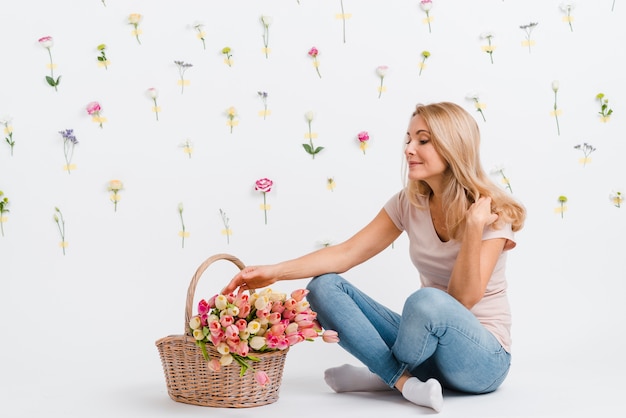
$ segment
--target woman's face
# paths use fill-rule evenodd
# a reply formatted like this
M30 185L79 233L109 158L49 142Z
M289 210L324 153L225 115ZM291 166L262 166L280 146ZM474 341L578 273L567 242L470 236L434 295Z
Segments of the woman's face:
M432 189L436 189L447 167L447 163L445 161L435 149L432 143L431 134L427 125L424 120L420 115L415 115L410 121L406 138L405 154L408 166L408 180L422 180L428 183Z

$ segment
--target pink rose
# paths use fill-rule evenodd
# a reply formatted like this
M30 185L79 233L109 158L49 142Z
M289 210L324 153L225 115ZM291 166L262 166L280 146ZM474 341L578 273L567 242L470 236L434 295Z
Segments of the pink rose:
M309 50L308 55L315 58L319 53L318 49L315 47L313 47Z
M369 136L368 132L364 131L363 131L359 133L358 134L358 139L360 142L364 142L369 140Z
M45 37L41 37L38 41L44 48L51 48L53 45L54 44L53 39L51 36L43 36Z
M89 115L96 115L101 111L101 107L99 103L95 101L93 102L91 102L86 106L86 110Z
M255 190L260 191L264 193L270 192L273 185L273 181L267 178L264 178L257 180L255 184Z

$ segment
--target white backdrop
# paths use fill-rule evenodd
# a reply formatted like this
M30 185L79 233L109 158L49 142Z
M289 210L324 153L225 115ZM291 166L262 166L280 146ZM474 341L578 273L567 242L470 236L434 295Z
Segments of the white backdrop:
M608 195L626 188L624 48L626 5L608 0L575 2L570 27L560 1L433 1L430 33L418 1L347 0L125 1L35 1L6 4L0 14L0 44L3 64L0 91L0 131L14 140L13 155L7 142L0 143L0 189L9 200L0 239L0 356L11 359L1 376L3 402L26 398L34 374L42 388L62 375L75 375L78 382L94 373L115 378L121 369L147 380L162 380L154 339L183 331L184 294L192 274L205 258L216 253L231 253L248 265L280 261L347 238L365 224L402 185L402 141L410 115L416 102L455 101L476 116L483 136L482 156L485 169L502 166L514 193L528 208L528 221L509 257L508 273L514 314L513 349L519 362L579 362L623 350L624 234L626 230L626 207L615 207ZM419 286L403 237L376 258L346 274L391 306L400 309L404 296ZM197 294L208 298L229 280L236 268L226 265L209 269ZM65 169L63 141L59 131L73 128L77 138L70 175ZM50 73L48 51L37 42L43 36L53 36L54 76L62 75L56 92L43 78ZM313 159L304 150L307 111L313 111L314 145L326 147ZM265 176L273 181L265 225L262 194L254 189L255 181ZM116 212L106 185L114 178L124 182ZM601 122L597 94L603 92L614 112L609 121ZM94 100L102 106L103 128L94 123L84 107ZM65 256L53 216L59 207L65 220ZM268 58L264 55L262 15L270 16ZM558 80L559 136L554 118L552 81ZM141 13L138 43L127 20L131 13ZM365 155L361 152L356 135L363 130L371 135ZM176 61L189 62L182 94ZM485 50L484 32L493 32L493 64ZM597 148L584 166L580 161L584 142ZM389 67L379 99L377 66ZM313 45L319 49L319 78L308 52ZM98 64L98 44L106 44L107 69ZM538 22L531 34L530 52L521 25ZM158 89L158 120L146 91ZM466 95L478 93L486 122ZM232 105L238 114L231 134L226 111ZM267 92L269 113L264 120L259 91ZM186 236L183 249L178 204L182 203ZM232 66L227 65L221 52L226 45L232 49ZM227 214L232 235L226 237L220 209ZM302 281L276 285L288 291L306 284ZM201 22L206 50L192 26ZM191 159L181 146L188 139L193 145ZM431 52L420 75L421 51ZM567 196L566 210L560 213L557 198ZM625 367L623 359L605 368ZM342 3L345 15L345 43L343 37ZM290 367L307 367L294 360ZM329 177L337 187L327 188Z

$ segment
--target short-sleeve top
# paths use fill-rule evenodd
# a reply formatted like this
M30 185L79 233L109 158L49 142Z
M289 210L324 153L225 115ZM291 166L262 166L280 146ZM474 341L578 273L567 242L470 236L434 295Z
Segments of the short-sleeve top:
M448 285L453 267L461 246L460 242L452 239L446 242L442 242L437 234L432 221L427 197L418 197L418 203L425 209L420 209L410 202L405 189L391 197L385 205L384 209L398 229L407 233L409 240L409 251L411 260L418 271L422 287L432 287L447 291ZM492 275L488 283L483 297L471 310L481 324L495 336L506 351L510 352L511 346L511 314L507 294L507 285L505 270L507 251L503 251L498 258ZM483 240L499 238L504 238L508 240L505 246L505 250L511 249L515 246L514 235L510 224L505 224L499 230L487 225L483 234Z

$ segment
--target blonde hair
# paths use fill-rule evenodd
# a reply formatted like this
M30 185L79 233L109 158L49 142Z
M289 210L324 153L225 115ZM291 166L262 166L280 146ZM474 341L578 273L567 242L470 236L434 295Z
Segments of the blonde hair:
M508 193L492 181L482 168L479 151L480 145L480 132L476 122L467 111L458 105L448 102L443 102L424 105L419 103L411 116L420 115L430 130L433 147L446 162L448 167L443 174L443 182L444 186L441 197L442 204L446 211L446 225L451 238L460 239L465 222L465 215L470 205L480 196L491 197L491 211L499 215L498 221L494 225L495 229L501 227L503 223L510 223L513 231L519 231L523 226L526 214L525 208ZM411 203L420 208L418 196L430 197L433 191L426 182L421 180L408 181L406 188Z

